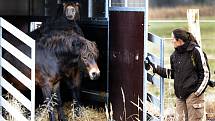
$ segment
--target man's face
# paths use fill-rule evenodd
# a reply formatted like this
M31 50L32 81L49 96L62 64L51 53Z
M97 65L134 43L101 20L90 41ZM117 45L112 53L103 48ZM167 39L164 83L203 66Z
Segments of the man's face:
M185 43L180 39L176 40L176 39L173 33L171 34L172 38L172 42L175 49L176 48L179 46L183 45Z

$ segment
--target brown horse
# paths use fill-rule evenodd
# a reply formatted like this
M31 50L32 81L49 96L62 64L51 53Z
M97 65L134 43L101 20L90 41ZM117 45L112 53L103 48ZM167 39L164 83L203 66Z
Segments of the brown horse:
M55 53L57 58L58 58L60 69L59 67L61 76L65 79L64 81L66 82L70 89L74 99L77 103L78 105L79 99L80 87L81 79L80 74L83 69L87 72L88 72L89 78L93 80L98 78L100 74L100 71L97 65L95 60L98 58L98 50L95 43L88 40L78 34L72 30L61 31L57 30L52 30L54 31L50 31L50 33L45 35L41 38L39 42L44 46L49 49L50 52Z
M60 86L59 88L60 81L65 81L69 85L73 95L74 99L78 101L79 97L80 81L80 71L85 69L87 73L88 72L90 79L95 79L99 77L100 72L95 60L97 59L98 55L98 51L94 42L92 42L82 37L78 34L74 32L70 31L62 31L56 30L58 31L52 31L48 34L46 34L40 39L39 43L36 43L36 83L42 90L43 95L44 99L51 98L51 93L57 93L58 103L57 109L58 111L58 116L59 120L64 120L64 115L62 109L62 105L60 95ZM11 54L5 53L4 58L14 65L16 65L28 78L30 75L30 70L23 68L23 64L10 55ZM3 76L9 81L14 83L15 87L16 87L20 90L25 90L26 88L17 83L16 79L9 75ZM53 112L50 112L50 120L54 121L55 117ZM24 46L18 47L22 50L25 51L26 46L22 45ZM31 54L27 52L29 55Z

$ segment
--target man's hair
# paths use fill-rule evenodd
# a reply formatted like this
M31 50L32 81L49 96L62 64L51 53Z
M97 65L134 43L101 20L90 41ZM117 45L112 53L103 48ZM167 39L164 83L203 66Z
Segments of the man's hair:
M177 41L179 40L177 39L180 39L185 42L191 41L196 43L197 44L198 44L197 41L193 35L193 34L183 29L179 28L176 29L172 31L174 36Z

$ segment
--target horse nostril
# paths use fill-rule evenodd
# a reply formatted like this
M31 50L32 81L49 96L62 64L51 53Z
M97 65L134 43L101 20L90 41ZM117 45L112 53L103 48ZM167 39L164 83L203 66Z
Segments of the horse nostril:
M96 73L95 71L94 73L93 71L92 76L95 78L97 74Z
M91 75L91 79L94 80L98 79L100 75L100 74L96 72L92 72Z

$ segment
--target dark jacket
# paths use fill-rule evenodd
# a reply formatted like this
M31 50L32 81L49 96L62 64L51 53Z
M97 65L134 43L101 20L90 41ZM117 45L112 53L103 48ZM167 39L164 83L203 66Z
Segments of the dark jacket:
M167 69L159 67L156 68L158 74L165 78L170 78L174 79L174 84L175 94L178 98L182 99L186 99L191 93L195 92L195 95L199 96L203 93L207 85L209 78L210 74L209 73L209 69L207 65L207 61L203 52L200 48L199 46L192 42L186 42L184 45L177 47L170 57L171 69Z

